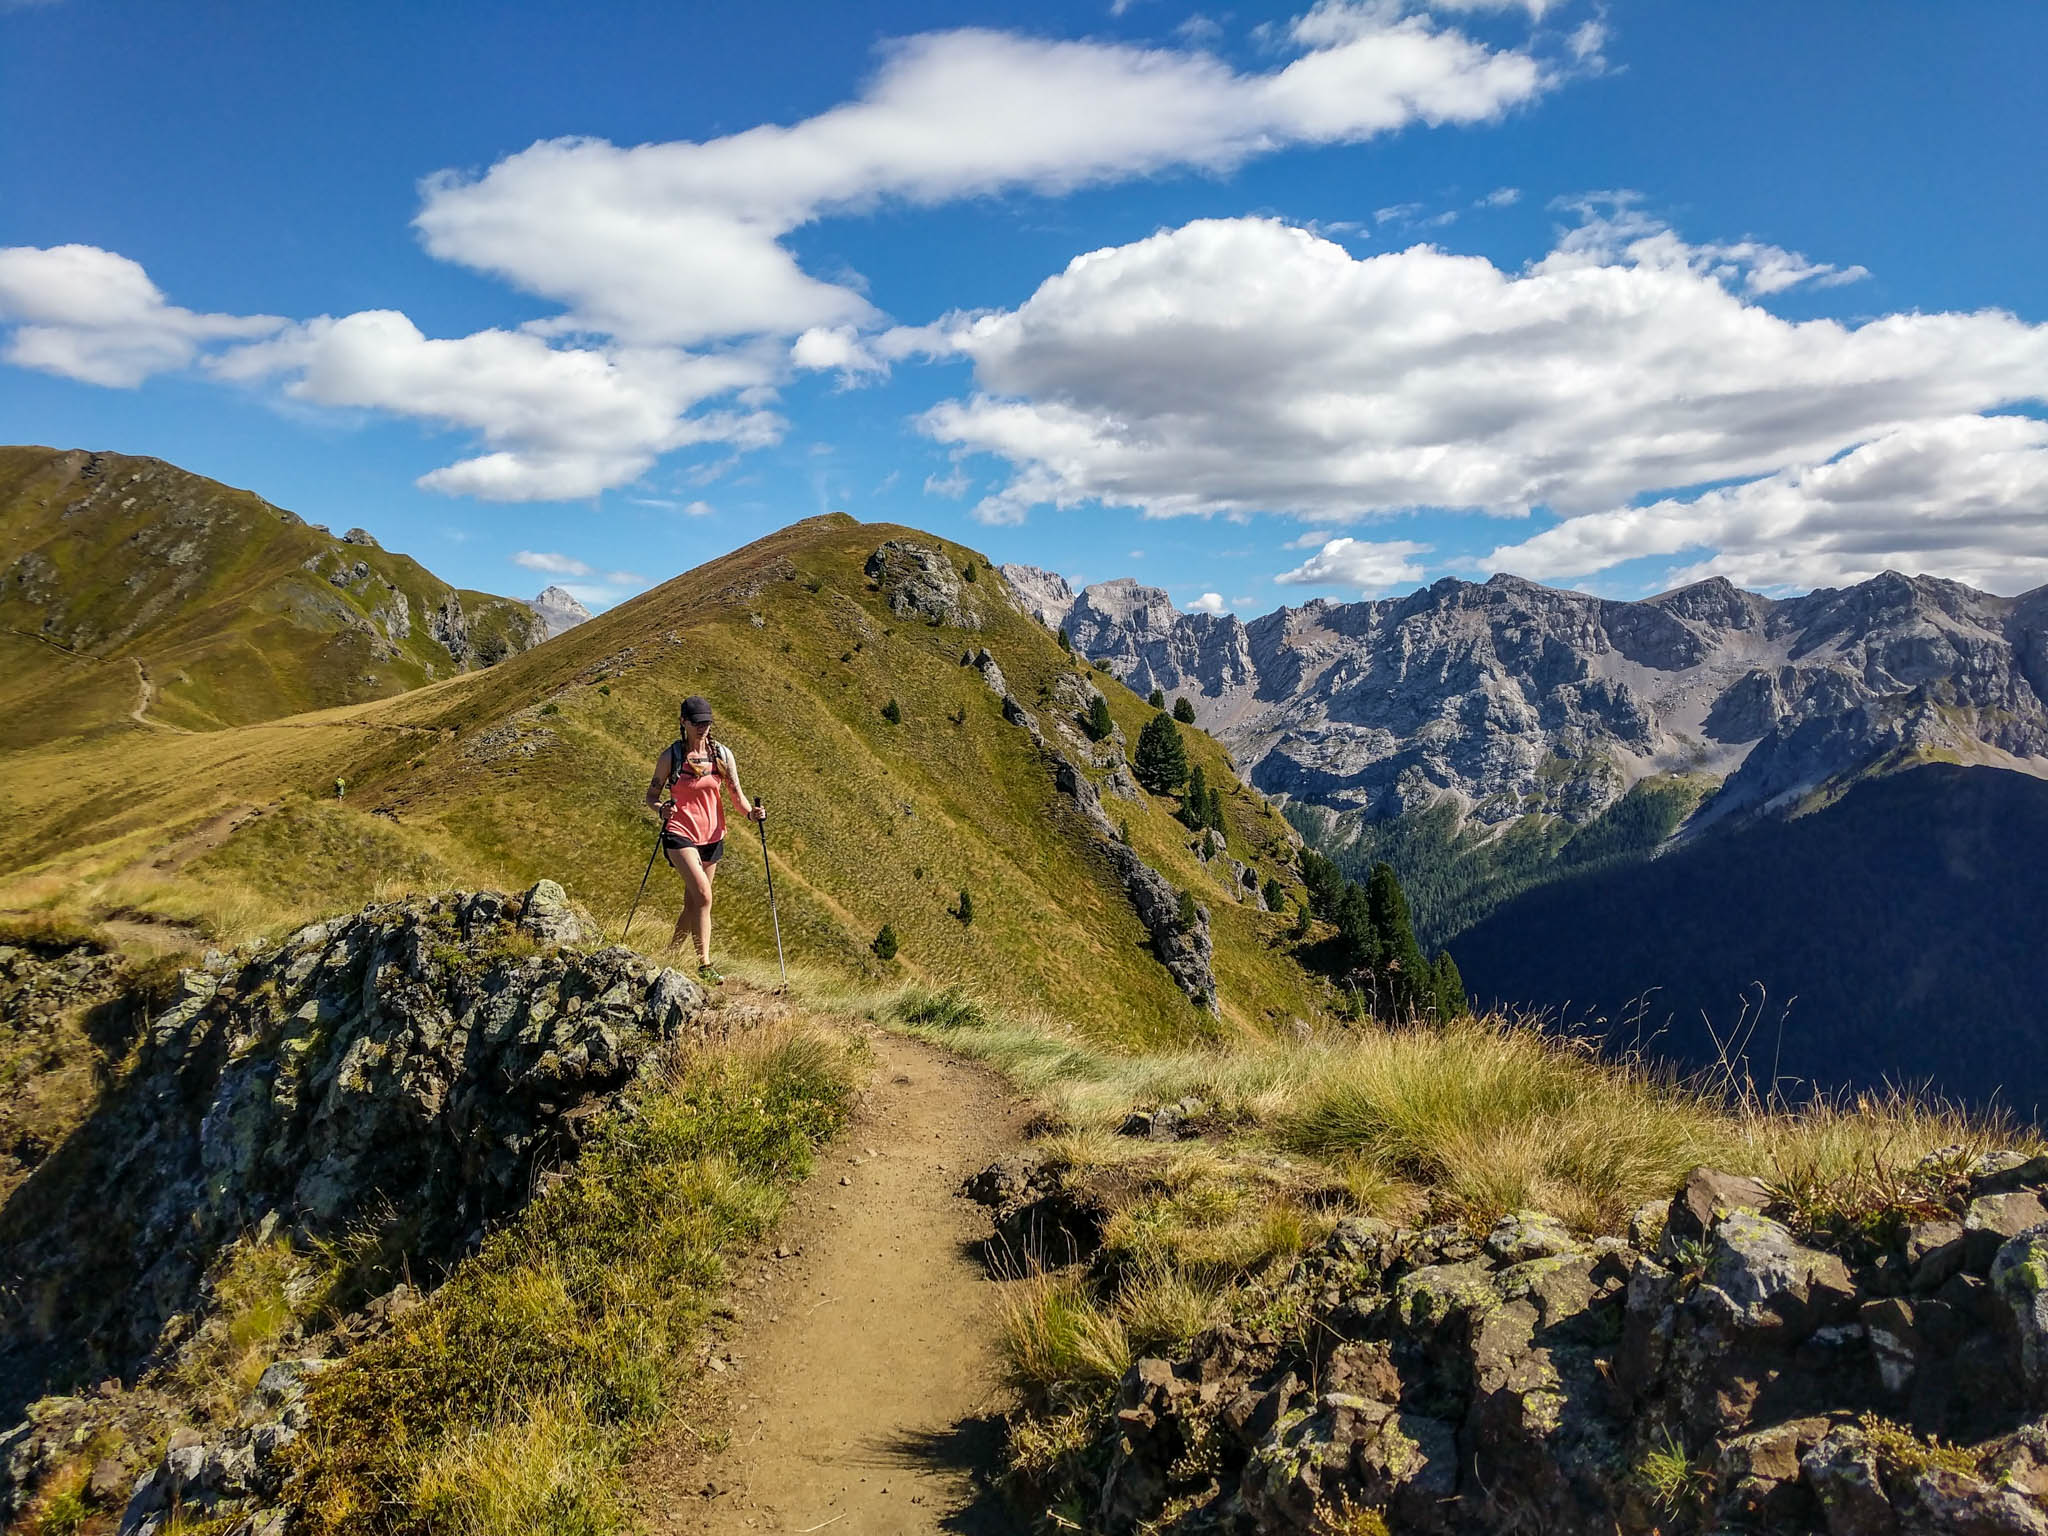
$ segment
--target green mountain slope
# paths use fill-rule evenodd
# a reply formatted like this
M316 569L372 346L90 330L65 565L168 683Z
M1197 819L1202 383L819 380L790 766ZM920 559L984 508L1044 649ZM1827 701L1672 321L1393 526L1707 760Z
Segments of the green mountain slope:
M201 918L217 930L329 911L399 888L557 878L616 932L647 862L653 828L640 799L683 694L710 695L748 790L768 800L783 932L793 959L847 974L969 982L1022 1008L1044 1008L1093 1036L1138 1042L1265 1026L1314 1013L1323 994L1294 961L1286 916L1266 913L1232 862L1299 895L1292 833L1260 796L1238 784L1219 745L1187 730L1189 758L1223 786L1228 851L1205 861L1170 798L1116 790L1117 768L1152 713L1138 696L1080 664L1011 601L978 554L914 531L834 516L798 524L669 582L535 650L387 702L201 736L131 733L114 743L56 744L7 759L0 869L13 872L0 906L29 899ZM1207 910L1220 1008L1212 1016L1191 1004L1162 966L1098 824L1056 783L1057 754L1076 765L1140 859ZM774 951L756 833L734 826L716 914L722 951L772 961ZM949 616L891 611L891 591L865 570L879 545L907 539L942 558L958 597ZM680 905L677 878L659 867L633 939L655 946ZM124 754L143 741L164 787L144 804L123 795ZM1100 688L1122 743L1089 744L1077 725L1091 684ZM1024 725L1011 723L981 667L964 663L985 648L999 667ZM868 948L886 922L902 950L885 965ZM962 889L972 892L974 922L953 915ZM331 797L336 775L350 781L345 802Z
M451 588L409 557L382 550L361 533L342 540L256 497L147 458L12 446L0 449L0 695L14 744L31 744L134 719L206 731L394 694L469 667L490 664L540 641L541 626L523 602Z

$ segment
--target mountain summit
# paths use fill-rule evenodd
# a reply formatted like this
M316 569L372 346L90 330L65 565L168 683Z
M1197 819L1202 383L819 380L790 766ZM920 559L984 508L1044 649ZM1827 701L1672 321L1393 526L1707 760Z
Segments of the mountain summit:
M262 499L152 458L32 447L0 448L0 642L7 660L0 691L15 744L38 742L125 722L204 731L383 697L462 671L488 666L541 641L543 623L524 602L452 587L403 554L385 551L361 528L336 535Z

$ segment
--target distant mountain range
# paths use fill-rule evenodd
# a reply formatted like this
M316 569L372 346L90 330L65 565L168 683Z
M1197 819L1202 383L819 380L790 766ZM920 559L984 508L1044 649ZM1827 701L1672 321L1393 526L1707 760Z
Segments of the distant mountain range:
M384 550L361 528L337 536L257 497L151 458L31 447L0 448L0 701L8 712L10 741L25 744L133 721L182 729L209 730L385 696L514 655L589 614L572 598L543 606L451 586L407 556Z
M1062 578L1034 567L1003 567L1021 601L1134 690L1185 694L1262 790L1291 798L1297 823L1341 859L1391 858L1411 888L1427 938L1440 941L1522 887L1580 864L1652 851L1667 839L1816 807L1864 777L1924 762L1970 763L2048 776L2048 588L2006 599L1940 579L1884 574L1853 587L1776 600L1713 579L1639 602L1614 601L1499 575L1481 585L1448 579L1400 598L1344 604L1319 600L1252 620L1178 612L1165 592L1124 578L1073 592Z

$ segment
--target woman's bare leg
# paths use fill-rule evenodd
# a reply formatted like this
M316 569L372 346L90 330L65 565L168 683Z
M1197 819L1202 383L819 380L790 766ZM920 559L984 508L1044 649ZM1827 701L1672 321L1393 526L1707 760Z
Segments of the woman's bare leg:
M696 924L695 934L701 964L709 965L711 954L711 909L714 893L713 888L719 864L715 861L708 865L701 865L704 875L704 884L698 897L695 914Z
M696 940L701 963L708 963L709 909L711 894L711 878L702 862L697 848L687 846L669 851L669 861L685 881L685 903L672 935L671 947L680 947L687 937Z

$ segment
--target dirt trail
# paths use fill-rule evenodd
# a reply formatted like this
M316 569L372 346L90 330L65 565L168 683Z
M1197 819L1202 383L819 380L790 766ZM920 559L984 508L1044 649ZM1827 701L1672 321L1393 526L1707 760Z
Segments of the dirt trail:
M877 1070L861 1111L798 1195L770 1250L736 1267L733 1324L712 1344L705 1399L681 1416L695 1425L650 1449L634 1476L646 1528L660 1535L830 1531L836 1536L915 1536L944 1532L1006 1536L1023 1530L976 1478L995 1455L1000 1402L989 1315L997 1294L973 1247L989 1231L985 1215L955 1192L964 1176L1018 1146L1025 1109L988 1074L911 1040L876 1034Z
M139 692L137 705L130 711L130 719L148 728L179 734L192 734L189 729L150 717L148 712L155 699L155 688L141 659L131 657L137 675Z

